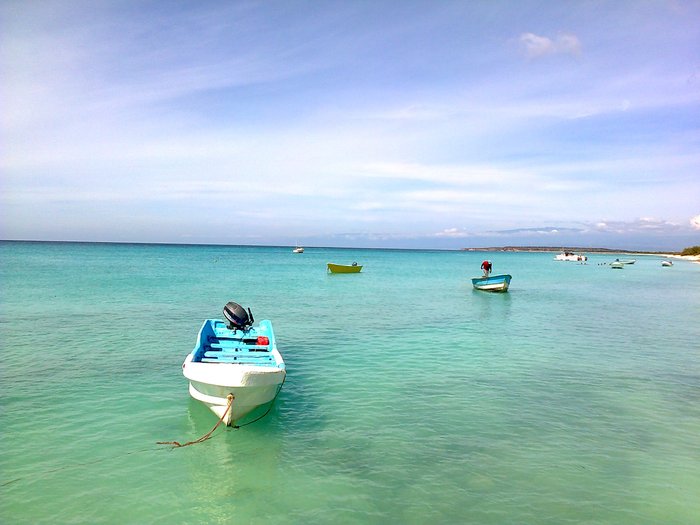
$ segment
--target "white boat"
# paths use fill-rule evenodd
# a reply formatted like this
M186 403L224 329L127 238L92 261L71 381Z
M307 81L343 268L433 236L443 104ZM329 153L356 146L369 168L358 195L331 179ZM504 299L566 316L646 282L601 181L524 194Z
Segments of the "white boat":
M613 269L623 269L625 264L619 261L615 261L610 264L610 267Z
M291 251L294 253L302 253L304 252L304 248L299 246L297 246Z
M634 259L626 259L620 260L618 257L615 261L610 264L612 268L613 267L616 268L620 268L625 265L632 265L637 261Z
M214 319L205 320L199 332L195 347L182 364L183 375L189 380L189 393L195 399L203 403L228 426L233 426L258 407L272 404L283 385L286 375L285 362L277 349L271 322L263 319L256 327L250 309L246 310L236 303L230 302L223 308L226 321Z
M661 265L664 267L669 267L673 266L673 262L668 260L665 260L661 262Z
M558 261L583 262L587 262L588 257L582 254L577 254L572 252L564 251L556 256L553 260Z

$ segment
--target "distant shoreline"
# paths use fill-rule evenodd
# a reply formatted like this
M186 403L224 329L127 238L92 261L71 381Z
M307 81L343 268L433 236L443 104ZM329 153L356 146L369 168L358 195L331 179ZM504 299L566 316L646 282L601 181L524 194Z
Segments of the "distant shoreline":
M528 246L506 246L504 247L491 247L469 248L462 248L461 251L518 252L551 252L558 253L562 252L591 253L622 253L627 254L650 255L668 256L672 254L680 257L680 252L654 251L647 251L603 248L597 247L550 247Z
M684 260L700 264L700 255L682 255L678 252L657 252L632 250L610 249L606 248L558 247L515 246L514 246L508 246L504 247L461 248L462 251L477 252L521 252L544 253L549 252L553 253L570 252L585 254L585 253L604 254L620 254L650 256L654 256Z
M510 252L553 253L570 252L584 254L617 254L655 256L666 258L675 258L700 263L700 256L688 255L682 256L680 252L658 251L648 251L602 248L598 247L511 246L456 248L392 248L370 247L324 246L314 246L308 245L307 249L368 250L390 251L455 252ZM0 239L0 243L72 244L93 245L153 246L192 247L205 247L222 248L233 247L256 248L293 248L295 245L272 245L199 243L157 242L108 241L54 240L16 239Z

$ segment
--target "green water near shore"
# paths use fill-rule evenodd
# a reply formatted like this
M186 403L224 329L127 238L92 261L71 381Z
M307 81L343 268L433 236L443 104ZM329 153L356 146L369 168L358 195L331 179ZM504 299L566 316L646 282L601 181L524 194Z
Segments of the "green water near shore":
M299 256L287 248L128 245L0 242L2 358L0 523L577 523L692 523L700 514L700 322L700 267L682 260L662 269L659 257L638 257L635 265L614 271L606 265L615 256L591 254L587 265L554 262L552 253L493 253L494 272L514 275L508 294L475 292L469 278L478 275L483 253L453 252L312 249ZM217 421L207 409L189 398L180 367L204 318L217 317L229 299L251 307L257 319L271 318L289 377L269 415L252 426L219 431L206 443L181 449L158 446L155 441L197 439ZM328 262L364 264L361 275L328 275L324 268Z

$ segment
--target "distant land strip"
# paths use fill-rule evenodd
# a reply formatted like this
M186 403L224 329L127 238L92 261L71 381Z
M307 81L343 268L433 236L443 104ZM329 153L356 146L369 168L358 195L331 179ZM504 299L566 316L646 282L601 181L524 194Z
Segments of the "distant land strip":
M659 255L670 254L676 254L681 252L667 251L646 251L602 248L590 247L554 247L532 246L503 246L499 247L462 248L461 251L474 251L479 252L483 251L496 252L566 252L589 253L614 253Z

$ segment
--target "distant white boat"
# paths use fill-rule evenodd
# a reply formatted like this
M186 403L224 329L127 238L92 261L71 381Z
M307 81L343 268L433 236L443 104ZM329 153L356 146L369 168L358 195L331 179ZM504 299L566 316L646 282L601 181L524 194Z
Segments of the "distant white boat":
M583 262L587 262L588 257L582 254L577 254L573 252L564 251L556 256L553 260L558 261Z
M610 264L610 267L613 269L623 269L625 264L619 261L615 261Z
M294 253L302 253L304 252L304 248L299 246L297 246L291 251Z
M665 260L661 262L661 265L664 267L669 267L673 266L673 265L672 261L666 260Z
M619 260L621 259L615 259L615 261L610 265L613 266L614 264L614 267L618 268L624 265L631 265L635 264L636 260L634 259L625 259Z

